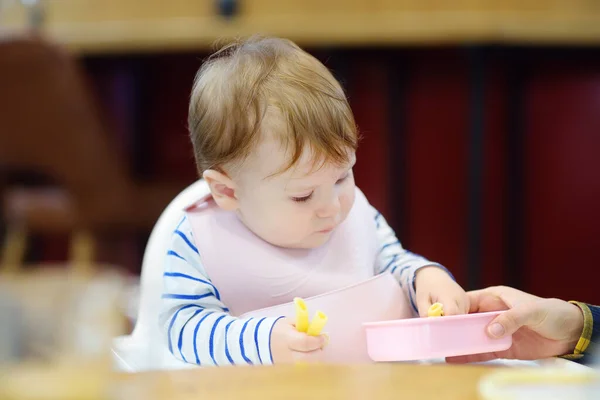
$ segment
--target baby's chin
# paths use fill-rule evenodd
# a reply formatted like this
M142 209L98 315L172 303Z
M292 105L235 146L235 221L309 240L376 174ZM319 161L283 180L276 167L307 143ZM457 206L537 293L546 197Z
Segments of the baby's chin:
M284 242L280 240L265 240L269 243L278 247L294 249L304 249L308 250L317 248L327 243L331 236L331 232L327 233L317 233L309 236L299 241Z

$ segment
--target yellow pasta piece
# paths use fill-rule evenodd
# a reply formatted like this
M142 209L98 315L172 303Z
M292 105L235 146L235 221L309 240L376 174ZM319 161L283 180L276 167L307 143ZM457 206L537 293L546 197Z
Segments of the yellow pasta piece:
M295 298L294 300L296 312L296 329L300 332L307 332L309 325L309 321L308 310L306 305L303 299L299 298Z
M439 317L444 315L443 310L443 305L440 303L435 303L430 306L430 307L428 311L428 317Z
M327 317L323 312L319 311L317 311L310 324L307 331L307 334L311 336L316 336L320 335L323 328L327 322L328 318Z

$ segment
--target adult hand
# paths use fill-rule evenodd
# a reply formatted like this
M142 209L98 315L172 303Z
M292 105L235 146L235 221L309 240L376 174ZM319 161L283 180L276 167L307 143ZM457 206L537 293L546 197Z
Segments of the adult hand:
M488 325L487 332L490 337L499 338L513 334L513 346L506 351L448 358L447 361L457 363L486 361L498 358L506 358L528 360L545 358L569 354L573 352L583 329L584 320L582 311L575 305L562 300L541 298L513 288L500 286L469 292L470 304L470 313L507 310L496 318Z

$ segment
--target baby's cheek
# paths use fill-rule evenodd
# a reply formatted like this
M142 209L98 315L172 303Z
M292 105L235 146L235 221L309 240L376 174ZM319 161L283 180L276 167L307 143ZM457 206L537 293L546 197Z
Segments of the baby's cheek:
M352 192L342 194L340 197L340 201L342 213L344 218L347 216L353 206L355 194L354 196L354 190L350 191Z
M291 211L286 215L282 215L278 216L275 220L276 225L280 227L282 234L291 239L297 239L297 236L304 235L306 230L308 229L311 224L311 218L307 213L302 210L295 209ZM284 224L280 223L285 220Z

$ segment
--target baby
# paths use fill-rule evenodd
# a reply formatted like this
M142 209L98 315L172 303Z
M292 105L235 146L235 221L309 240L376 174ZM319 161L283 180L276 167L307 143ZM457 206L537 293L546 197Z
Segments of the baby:
M198 200L175 227L165 266L161 322L170 352L180 360L201 365L228 365L285 363L318 357L327 340L324 336L309 336L296 330L293 321L285 317L244 317L244 313L290 302L296 297L306 298L340 289L382 274L391 274L405 293L414 312L425 317L431 303L442 302L445 315L467 313L469 308L466 294L444 267L404 249L381 214L374 209L355 185L352 169L359 138L352 113L342 88L324 65L290 41L276 38L254 38L224 47L202 65L193 87L189 110L189 128L198 170L210 188L210 196Z

